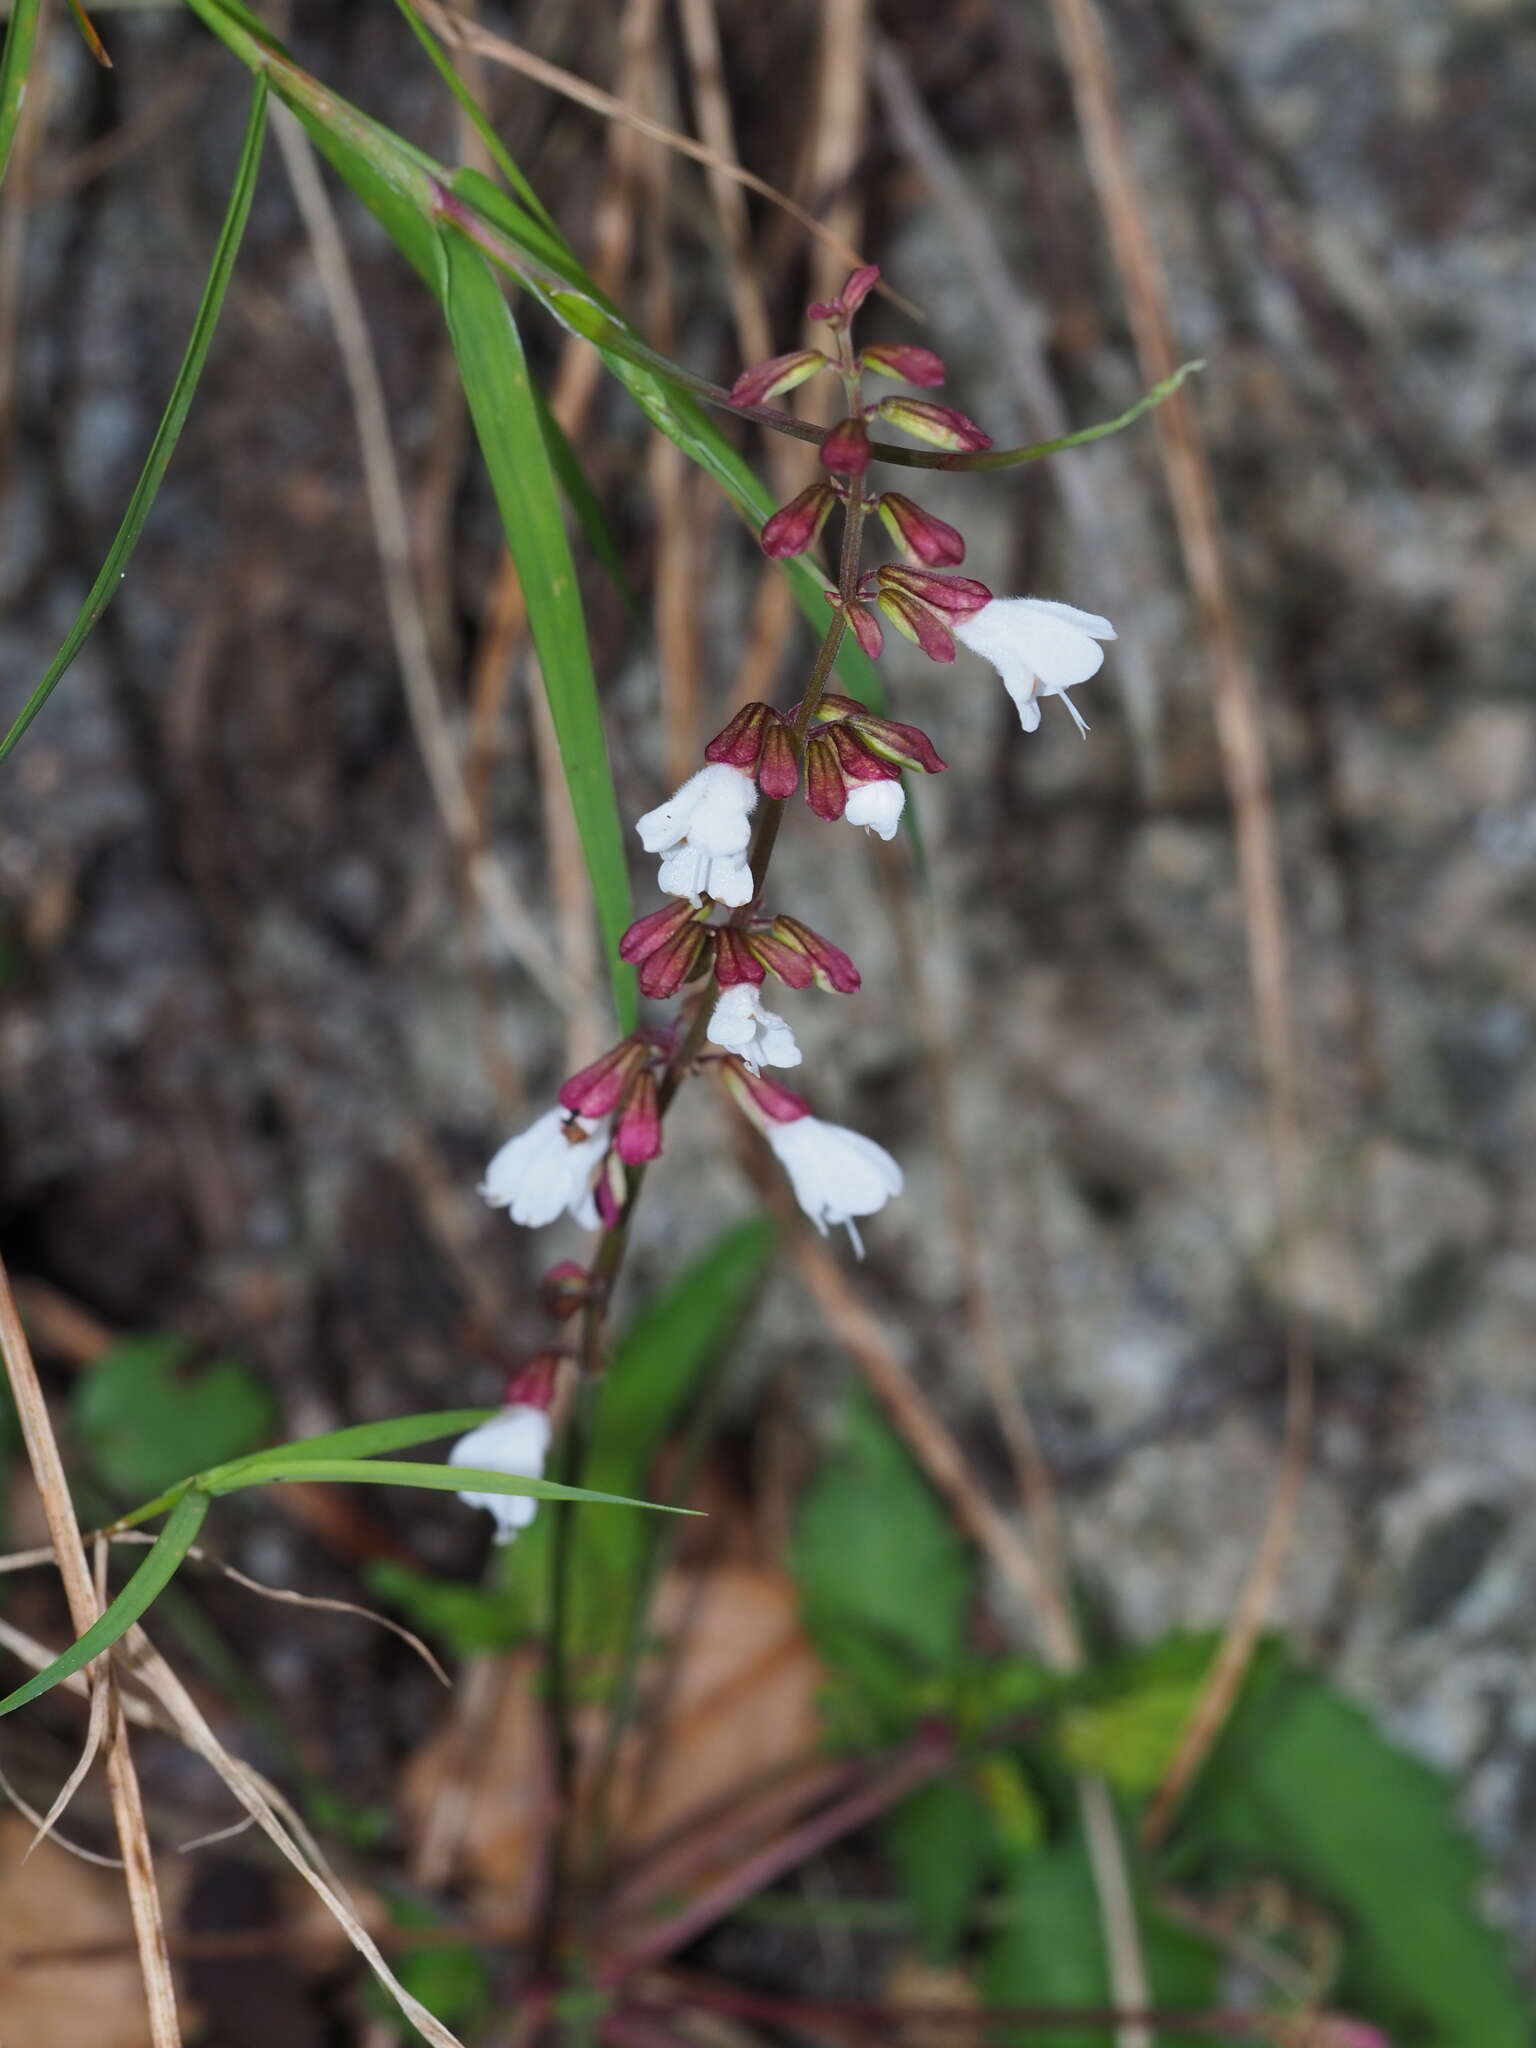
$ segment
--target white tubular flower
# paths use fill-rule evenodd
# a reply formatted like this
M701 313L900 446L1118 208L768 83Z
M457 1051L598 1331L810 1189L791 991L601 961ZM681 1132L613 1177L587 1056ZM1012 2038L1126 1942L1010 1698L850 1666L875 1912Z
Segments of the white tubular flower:
M550 1417L543 1408L517 1402L501 1409L497 1414L458 1440L448 1455L452 1465L534 1479L542 1477L551 1435ZM539 1504L533 1497L465 1491L458 1496L467 1505L488 1511L496 1521L496 1543L505 1545L533 1521Z
M734 908L751 900L751 875L745 856L750 837L749 819L758 798L754 777L727 763L710 763L685 782L667 802L642 816L635 827L646 851L664 855L658 876L659 886L667 893L686 896L695 901L703 894Z
M858 1256L863 1257L863 1245L853 1218L874 1214L903 1189L904 1177L900 1166L884 1148L856 1131L807 1115L788 1122L767 1122L763 1133L788 1174L799 1205L824 1236L829 1224L845 1224Z
M1067 692L1097 674L1105 656L1100 642L1117 638L1109 620L1060 602L1027 598L995 598L976 612L952 622L955 638L994 664L1017 707L1024 731L1034 731L1040 724L1040 696L1059 694L1083 735L1088 727Z
M764 1007L755 984L737 983L724 990L717 1001L708 1026L708 1039L736 1054L756 1073L762 1065L791 1067L801 1063L802 1054L790 1028L778 1014Z
M501 1147L489 1164L479 1192L490 1205L506 1208L514 1222L534 1228L549 1224L565 1210L588 1227L595 1227L595 1212L590 1193L592 1179L608 1149L612 1117L588 1118L569 1115L557 1105Z
M877 780L858 784L849 790L844 816L847 823L869 829L887 842L894 837L905 805L905 790L900 780Z

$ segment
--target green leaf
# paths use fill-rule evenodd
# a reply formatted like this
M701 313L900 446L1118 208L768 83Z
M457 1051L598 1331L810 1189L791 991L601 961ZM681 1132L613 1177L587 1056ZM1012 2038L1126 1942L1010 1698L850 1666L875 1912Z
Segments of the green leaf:
M1528 2002L1516 1984L1506 1948L1478 1911L1483 1872L1474 1848L1455 1820L1450 1786L1427 1766L1392 1745L1363 1712L1309 1672L1288 1666L1237 1710L1187 1808L1177 1844L1179 1867L1202 1869L1225 1884L1242 1874L1286 1876L1338 1917L1346 1940L1333 2003L1376 2020L1408 2048L1531 2048L1533 2031Z
M618 943L633 916L622 832L607 754L580 595L539 414L515 324L488 261L456 231L445 231L442 238L448 325L466 397L520 580L605 944L621 1031L633 1029L637 1004L634 970L619 959Z
M132 1499L159 1492L200 1468L248 1453L272 1434L278 1411L269 1392L244 1365L226 1357L194 1371L190 1365L192 1346L180 1336L133 1338L117 1345L77 1381L72 1406L74 1424L97 1475L116 1497Z
M270 1447L258 1455L263 1461L280 1456L286 1461L321 1458L360 1458L412 1447L446 1437L463 1435L499 1411L483 1407L415 1414L356 1425ZM244 1458L199 1475L205 1481L225 1478L230 1470L250 1464L254 1459Z
M973 1900L996 1854L996 1836L987 1807L964 1779L953 1777L935 1781L912 1796L886 1821L884 1843L915 1913L921 1938L929 1959L943 1965L954 1960Z
M389 1484L432 1490L496 1493L547 1500L569 1500L644 1508L666 1513L686 1514L694 1511L604 1492L469 1467L376 1460L354 1460L291 1456L276 1452L204 1477L201 1485L213 1497L256 1485L288 1481Z
M1075 1684L1078 1695L1064 1706L1055 1726L1055 1742L1068 1766L1103 1776L1118 1790L1133 1796L1149 1795L1161 1782L1206 1679L1219 1640L1214 1635L1180 1633L1088 1673ZM1269 1673L1269 1651L1262 1648L1249 1674L1249 1686L1264 1682Z
M132 1576L103 1613L68 1650L0 1701L0 1715L7 1714L36 1698L81 1669L122 1636L145 1613L176 1572L199 1531L210 1504L207 1494L190 1490L178 1500L161 1533Z
M583 467L575 449L549 407L544 392L536 387L534 393L551 467L571 509L582 526L596 559L607 573L635 623L645 625L645 608L625 568L618 544L609 525L600 500Z
M40 0L14 0L3 51L0 55L0 185L3 181L22 108L41 11Z
M11 752L71 664L119 588L140 533L150 511L183 428L219 318L250 207L259 166L266 121L266 88L259 79L255 86L235 182L190 339L168 402L127 510L100 571L65 641L0 744L0 762Z
M866 1396L859 1395L849 1405L844 1445L822 1466L801 1507L793 1537L790 1560L811 1632L828 1663L847 1662L843 1646L848 1631L869 1633L904 1651L914 1667L950 1669L957 1663L974 1590L974 1571L968 1550L905 1449Z

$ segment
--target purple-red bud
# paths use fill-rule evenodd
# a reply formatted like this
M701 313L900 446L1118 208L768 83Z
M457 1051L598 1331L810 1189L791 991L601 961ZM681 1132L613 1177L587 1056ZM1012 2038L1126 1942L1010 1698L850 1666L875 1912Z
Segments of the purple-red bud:
M615 1108L636 1074L649 1058L649 1047L642 1037L636 1035L627 1038L564 1082L557 1097L561 1106L571 1113L590 1118L605 1116Z
M911 724L879 717L858 706L848 717L848 723L864 745L880 757L901 767L924 773L942 773L947 765L925 732Z
M847 795L846 788L828 727L822 727L809 734L805 742L806 800L815 815L829 822L840 820L846 807Z
M882 495L877 504L878 515L896 544L911 562L920 563L932 568L951 568L964 560L965 542L958 530L933 516L903 494L891 492Z
M849 417L839 422L828 431L821 444L820 459L823 467L834 473L852 476L862 475L868 466L870 458L868 430L862 418Z
M913 344L881 344L864 347L860 359L865 368L881 375L925 388L934 388L943 384L947 375L945 363L936 352L924 346Z
M778 356L744 370L733 383L729 394L732 405L745 407L761 405L803 383L828 365L828 359L821 350L803 349Z
M652 1073L648 1069L639 1075L624 1104L615 1132L615 1146L622 1161L627 1165L637 1165L658 1157L662 1150L662 1126L656 1081Z
M504 1400L506 1406L528 1406L547 1412L552 1405L559 1372L564 1360L562 1353L545 1350L511 1371L506 1382Z
M628 1181L624 1163L616 1149L610 1149L605 1156L592 1190L594 1202L601 1222L606 1228L612 1228L618 1221L622 1213L628 1189Z
M977 579L940 573L924 568L887 564L876 570L876 583L882 599L890 590L900 591L934 611L952 617L968 616L992 602L992 591Z
M754 957L744 933L735 927L725 926L718 931L714 967L716 983L723 988L745 983L760 985L765 978L763 965Z
M804 989L812 984L814 976L810 961L770 930L751 930L745 937L756 960L791 988Z
M851 274L840 293L838 302L845 315L851 315L857 311L879 280L881 273L879 265L866 265L857 269Z
M591 1282L589 1273L577 1262L568 1259L557 1262L541 1278L538 1288L539 1303L545 1314L557 1321L563 1321L580 1312L590 1298Z
M763 552L772 559L783 559L803 554L816 542L836 500L836 494L830 484L819 482L810 486L772 514L763 527L760 542Z
M683 928L698 921L705 913L686 899L677 899L635 921L622 936L619 945L620 958L632 964L641 962L677 936Z
M934 446L957 452L976 452L991 447L992 439L975 422L957 409L922 400L893 396L881 400L874 410L881 419Z
M848 623L860 648L872 660L880 656L884 641L883 631L873 613L861 604L854 602L846 606Z
M904 591L882 590L878 601L881 610L903 636L917 643L929 658L939 662L950 663L957 657L954 636L934 611Z
M766 798L782 800L793 795L799 780L799 763L790 726L782 717L776 717L774 723L765 728L761 758L758 770L758 786Z
M648 955L640 966L639 986L642 993L652 999L669 999L685 984L706 970L716 935L698 922L690 920L682 925L673 937Z
M731 1055L720 1063L720 1073L730 1093L751 1120L761 1128L765 1120L777 1122L793 1122L809 1114L809 1105L793 1091L766 1075L749 1069L738 1057Z
M763 748L765 732L779 721L779 713L763 702L750 702L739 710L722 730L705 747L705 758L712 763L725 763L750 773L756 770Z
M861 987L861 975L849 955L823 938L799 920L782 914L774 919L770 934L803 957L817 985L824 990L840 993L854 993Z

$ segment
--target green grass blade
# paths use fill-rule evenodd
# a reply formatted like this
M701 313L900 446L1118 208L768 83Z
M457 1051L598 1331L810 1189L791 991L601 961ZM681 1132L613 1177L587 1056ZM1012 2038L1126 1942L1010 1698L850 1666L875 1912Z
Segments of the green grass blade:
M623 837L608 759L579 590L543 430L515 323L488 262L462 235L448 228L442 235L448 325L464 389L522 587L606 948L621 1031L632 1030L636 1014L635 972L618 958L618 943L633 915Z
M7 1714L33 1700L84 1667L128 1630L146 1611L175 1574L197 1534L210 1506L209 1495L191 1490L180 1497L157 1540L119 1594L84 1634L54 1661L0 1701L0 1715Z
M122 583L127 564L156 497L186 419L216 329L250 207L260 161L266 122L267 95L264 83L257 78L234 186L190 339L168 403L123 520L92 589L58 653L0 744L0 762L12 751L74 659Z
M12 12L0 58L0 184L3 179L20 118L41 12L41 0L13 0Z
M535 396L549 461L567 502L584 531L595 558L606 571L635 623L645 628L647 621L644 606L625 568L622 555L596 491L586 474L576 449L551 411L542 390L535 389Z
M349 1426L309 1438L267 1448L199 1473L196 1484L210 1486L236 1472L243 1472L258 1464L320 1458L363 1458L408 1448L450 1436L459 1436L489 1419L497 1410L483 1407L394 1417L372 1423Z
M206 1481L209 1494L219 1495L254 1485L283 1481L390 1484L432 1490L498 1493L547 1500L563 1500L621 1505L677 1514L695 1512L617 1494L593 1491L556 1482L442 1464L320 1458L279 1459L274 1457Z

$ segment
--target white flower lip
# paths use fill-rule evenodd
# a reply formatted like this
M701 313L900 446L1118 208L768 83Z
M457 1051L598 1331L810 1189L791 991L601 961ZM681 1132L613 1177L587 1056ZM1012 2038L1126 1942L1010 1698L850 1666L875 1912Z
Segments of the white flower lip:
M451 1465L533 1479L542 1478L551 1436L550 1417L543 1409L519 1402L506 1407L457 1441L449 1453L448 1461ZM461 1492L458 1497L467 1505L489 1511L496 1523L496 1543L505 1545L533 1521L539 1502L531 1497L497 1493Z
M635 828L646 851L663 855L657 881L664 892L697 901L704 893L729 907L737 907L751 900L752 886L746 851L751 837L750 817L758 797L753 777L727 763L710 763L685 782L666 802L640 817Z
M878 780L856 785L848 793L844 815L846 823L867 828L887 842L894 838L905 803L905 790L900 780Z
M532 1229L544 1226L566 1211L583 1223L591 1213L590 1183L608 1148L612 1118L575 1118L556 1106L503 1145L490 1161L479 1193L492 1206L507 1208L512 1221Z
M803 1057L791 1030L782 1017L765 1007L754 983L738 983L720 992L708 1025L708 1040L738 1055L754 1073L764 1064L789 1068L800 1064Z
M1058 601L1029 598L996 598L976 612L953 623L954 635L972 651L993 662L1017 707L1023 729L1032 732L1040 723L1039 696L1058 694L1083 734L1089 729L1067 692L1096 675L1104 659L1103 641L1116 639L1115 629L1107 619Z
M898 1163L883 1147L858 1132L808 1115L787 1123L769 1123L764 1134L788 1174L798 1204L824 1236L830 1224L845 1225L860 1256L863 1248L853 1218L874 1214L904 1189L904 1176Z

